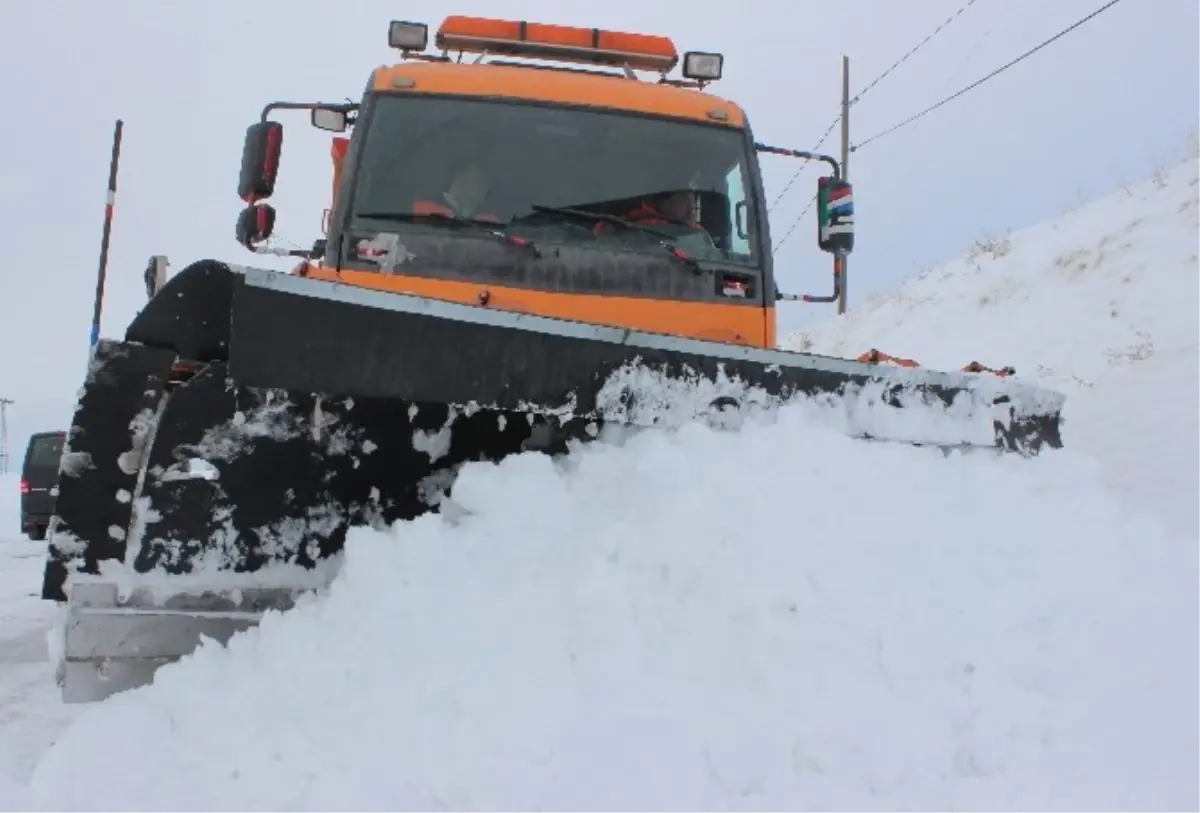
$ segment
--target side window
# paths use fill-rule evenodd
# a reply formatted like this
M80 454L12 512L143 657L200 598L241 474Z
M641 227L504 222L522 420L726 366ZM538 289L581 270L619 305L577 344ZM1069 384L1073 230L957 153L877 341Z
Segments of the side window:
M749 214L743 182L743 169L740 162L735 162L726 178L726 193L730 209L728 213L730 225L729 252L749 256L751 252L749 240L750 227L748 221Z

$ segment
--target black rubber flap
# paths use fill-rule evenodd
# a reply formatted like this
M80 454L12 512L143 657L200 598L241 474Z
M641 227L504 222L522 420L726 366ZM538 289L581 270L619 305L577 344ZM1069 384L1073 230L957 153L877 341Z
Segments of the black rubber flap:
M132 320L125 335L127 341L145 344L154 347L174 349L184 359L202 362L223 360L227 357L230 328L230 316L234 288L242 279L224 263L212 260L202 260L190 265L171 277L164 286Z
M99 342L74 417L63 459L42 591L43 599L66 600L63 590L68 561L77 560L83 572L96 573L99 560L124 558L128 530L145 432L152 427L154 414L175 355L170 351L103 340Z

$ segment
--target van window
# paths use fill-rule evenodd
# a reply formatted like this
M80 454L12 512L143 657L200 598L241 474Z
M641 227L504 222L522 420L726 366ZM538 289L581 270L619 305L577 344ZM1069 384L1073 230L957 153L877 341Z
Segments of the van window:
M28 456L28 465L32 467L45 468L58 468L64 445L64 436L57 434L33 437Z

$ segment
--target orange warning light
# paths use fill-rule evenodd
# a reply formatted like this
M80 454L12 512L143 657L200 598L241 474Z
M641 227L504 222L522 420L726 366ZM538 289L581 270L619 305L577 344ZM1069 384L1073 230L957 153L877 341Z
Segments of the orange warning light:
M437 33L435 43L439 49L527 57L539 57L568 61L600 64L667 73L678 63L678 54L673 41L669 37L579 27L454 15L446 18Z

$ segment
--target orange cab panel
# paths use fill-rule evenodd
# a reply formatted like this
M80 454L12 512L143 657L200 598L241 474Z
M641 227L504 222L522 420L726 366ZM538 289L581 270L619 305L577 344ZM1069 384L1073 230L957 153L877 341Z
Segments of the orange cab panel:
M374 289L428 297L478 306L631 329L757 347L773 346L774 309L742 305L688 302L629 297L558 293L485 284L347 270L340 271L310 264L304 272L309 277Z

